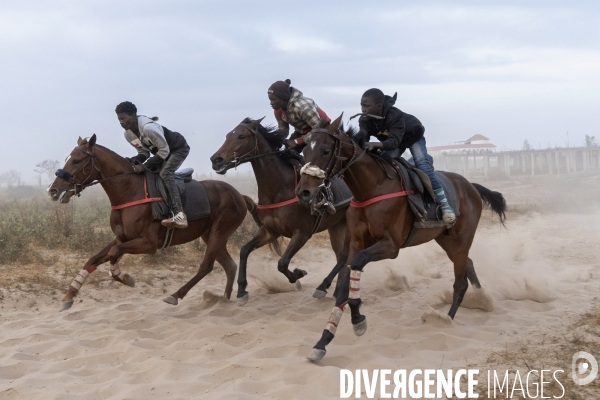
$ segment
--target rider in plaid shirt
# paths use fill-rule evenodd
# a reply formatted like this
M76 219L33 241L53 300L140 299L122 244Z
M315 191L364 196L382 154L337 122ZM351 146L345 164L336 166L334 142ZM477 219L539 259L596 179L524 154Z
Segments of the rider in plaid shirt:
M295 88L290 86L291 82L288 78L286 81L277 81L268 89L268 96L279 126L279 130L284 137L289 136L289 126L291 125L295 128L295 132L284 142L287 147L300 151L305 142L302 136L319 126L321 119L330 122L330 118L317 105L311 98L304 97L302 92Z

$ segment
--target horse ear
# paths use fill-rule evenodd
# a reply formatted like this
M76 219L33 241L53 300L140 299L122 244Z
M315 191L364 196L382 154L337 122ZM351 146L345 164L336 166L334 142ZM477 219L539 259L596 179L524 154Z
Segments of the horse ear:
M251 130L255 131L258 127L262 121L265 117L260 118L250 123L249 126L251 129Z
M342 121L343 113L342 111L342 114L335 120L330 124L329 129L332 132L337 132L339 129Z
M81 145L81 144L83 140L81 137L78 137L77 144L78 146Z
M90 150L93 148L96 142L96 134L93 134L91 138L89 140L87 145Z

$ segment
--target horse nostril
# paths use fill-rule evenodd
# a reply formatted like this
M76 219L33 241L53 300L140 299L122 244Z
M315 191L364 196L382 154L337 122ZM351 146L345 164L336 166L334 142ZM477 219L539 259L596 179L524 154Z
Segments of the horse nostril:
M58 190L56 189L50 189L48 192L50 196L55 197L57 196L58 192Z
M222 163L223 162L223 158L222 157L218 157L213 159L212 160L213 165L217 165Z
M300 198L304 200L305 200L309 199L310 195L310 191L308 190L303 190L300 194Z

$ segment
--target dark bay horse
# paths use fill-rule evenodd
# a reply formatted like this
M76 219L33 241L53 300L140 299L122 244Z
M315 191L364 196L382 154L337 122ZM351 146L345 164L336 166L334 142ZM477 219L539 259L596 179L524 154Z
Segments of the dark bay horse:
M343 268L338 278L341 282L335 305L321 338L307 357L311 360L319 360L325 355L326 347L332 340L346 304L350 306L352 324L356 335L360 336L367 330L366 317L360 314L360 275L368 262L397 258L400 249L409 237L414 221L414 215L410 208L400 179L390 179L377 161L362 149L346 133L339 131L341 116L326 129L313 130L310 142L303 150L307 163L297 189L297 194L302 204L308 206L318 187L325 181L342 175L353 194L354 200L346 215L350 234L349 268ZM492 210L499 215L501 224L505 219L506 204L502 194L471 183L459 174L444 172L457 192L460 214L455 225L449 231L446 227L420 229L410 245L414 246L434 240L443 248L454 265L455 277L453 299L448 315L453 319L468 287L467 278L477 288L481 287L476 275L472 261L468 255L482 211L482 201L491 206ZM392 195L385 198L379 196Z
M192 279L164 301L174 305L187 294L190 289L212 270L216 259L226 271L227 281L224 296L230 298L237 267L226 248L227 240L243 221L248 211L254 210L256 205L249 197L241 195L236 189L224 182L207 180L202 182L208 195L211 211L210 217L190 221L187 228L174 230L171 246L182 244L201 237L207 246L206 251L198 272ZM130 162L107 148L96 144L96 134L88 140L79 138L78 145L70 154L63 168L62 178L57 177L48 189L48 193L54 202L68 203L70 198L95 181L99 181L108 196L112 206L122 205L147 198L144 175L133 174ZM127 274L120 271L118 261L125 254L154 254L164 242L167 230L159 221L153 222L150 202L146 202L124 208L111 210L110 224L116 238L109 243L98 253L89 259L72 283L63 299L61 311L70 308L84 281L100 264L110 261L110 272L113 279L128 286L134 287L134 280Z
M311 237L313 233L328 230L331 244L337 258L337 264L313 294L314 297L324 297L334 277L346 262L349 243L346 239L346 209L341 209L332 215L326 214L316 227L316 219L308 209L299 205L295 192L297 176L293 166L276 150L282 145L283 141L275 128L265 128L259 123L263 120L252 120L248 118L227 134L225 141L221 147L211 158L213 169L220 174L225 174L227 170L245 162L250 162L256 176L258 188L258 216L261 226L252 239L242 247L240 254L240 265L238 279L238 297L242 305L248 301L246 270L248 256L255 249L270 243L277 244L277 240L283 236L291 239L278 263L278 270L286 276L290 283L294 283L305 275L305 271L298 269L291 271L287 268L292 258L305 244Z

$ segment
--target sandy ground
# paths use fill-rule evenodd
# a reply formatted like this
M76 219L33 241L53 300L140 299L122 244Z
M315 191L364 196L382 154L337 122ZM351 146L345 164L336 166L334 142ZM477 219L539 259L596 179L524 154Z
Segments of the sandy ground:
M314 364L304 358L319 338L334 303L331 295L321 300L310 296L335 261L331 250L316 246L303 249L291 264L309 271L299 292L276 269L276 257L257 252L250 257L249 280L250 301L242 307L221 297L226 277L218 267L175 307L162 302L164 287L169 294L190 278L165 271L152 282L139 281L133 290L115 283L84 287L72 309L59 314L59 303L46 296L5 292L0 307L0 399L83 399L292 398L304 399L339 398L340 369L377 369L454 368L485 364L490 354L524 340L539 340L554 332L561 332L575 318L598 302L600 291L600 257L597 228L600 224L600 214L526 214L511 219L505 229L490 221L480 227L470 254L485 291L473 297L471 288L452 325L437 316L446 314L453 281L452 265L435 242L401 251L398 258L368 265L362 279L363 312L370 323L365 336L355 337L346 312L324 359ZM105 274L107 267L102 266L97 273Z

